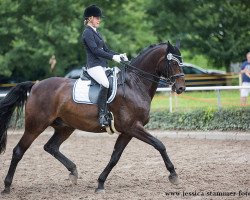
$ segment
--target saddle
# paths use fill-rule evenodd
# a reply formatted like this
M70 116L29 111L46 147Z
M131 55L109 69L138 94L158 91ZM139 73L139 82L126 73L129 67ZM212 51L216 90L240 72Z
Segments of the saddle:
M81 77L81 80L89 80L91 81L89 91L89 97L91 102L93 103L97 103L98 93L99 95L100 89L100 84L95 81L87 72L86 68L84 66ZM108 79L109 83L110 86L108 91L108 95L107 97L109 98L113 89L113 73L111 69L109 69L105 71L105 73Z
M73 90L73 100L77 103L93 104L97 104L98 97L100 90L100 84L95 81L87 72L87 71L85 67L83 67L82 73L79 79L77 79L74 85ZM113 100L116 94L117 90L117 82L120 70L116 67L112 68L108 68L105 73L108 78L110 87L109 87L107 103L111 103Z
M97 104L97 102L100 90L100 84L95 81L87 72L86 68L84 66L82 72L82 73L79 79L78 78L74 84L73 91L72 93L73 99L76 103L93 104ZM109 89L108 94L108 98L107 103L111 103L113 100L116 94L117 90L117 82L120 70L116 67L114 67L114 68L106 70L106 74L108 78L110 86ZM106 131L110 134L116 133L120 133L115 129L114 122L114 117L112 112L108 112L107 117L110 124L109 126L105 126Z

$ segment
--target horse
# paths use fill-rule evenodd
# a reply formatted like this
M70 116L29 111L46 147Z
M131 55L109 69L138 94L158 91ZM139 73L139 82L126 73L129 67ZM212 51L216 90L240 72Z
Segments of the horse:
M10 166L4 182L5 189L0 194L9 194L14 175L18 164L27 150L35 139L49 126L53 128L54 132L52 136L44 146L44 150L53 156L67 168L70 173L70 179L75 185L78 177L77 167L72 161L60 152L59 147L73 133L75 129L96 133L106 132L98 123L98 112L97 105L93 104L81 104L75 103L72 99L72 88L75 80L61 77L51 77L35 83L29 81L20 83L13 87L7 95L0 103L0 153L4 153L6 149L7 131L11 117L15 111L25 110L25 127L24 132L20 140L13 150L13 152ZM125 67L123 84L118 84L117 93L113 101L108 105L108 109L113 113L116 130L120 133L117 138L111 158L109 162L98 178L98 184L95 192L105 192L104 184L109 174L113 168L118 162L125 148L132 138L136 138L154 147L161 155L166 167L169 172L169 181L174 184L179 184L179 178L162 142L148 132L144 127L149 122L150 114L150 104L156 92L158 83L161 77L168 81L171 86L173 91L179 94L185 91L185 81L182 66L182 59L178 44L173 45L169 42L166 43L154 44L145 49Z

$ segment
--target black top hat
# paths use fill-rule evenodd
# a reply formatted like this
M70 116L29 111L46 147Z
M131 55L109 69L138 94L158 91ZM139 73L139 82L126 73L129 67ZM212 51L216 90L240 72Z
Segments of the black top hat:
M95 5L91 5L87 7L84 12L84 19L86 19L92 16L97 17L103 17L101 9Z

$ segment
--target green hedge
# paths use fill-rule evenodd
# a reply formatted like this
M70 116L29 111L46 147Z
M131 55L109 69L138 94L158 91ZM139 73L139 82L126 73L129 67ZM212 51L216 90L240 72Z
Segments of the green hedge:
M230 109L226 109L216 110L218 109L195 110L184 113L185 112L177 112L171 113L167 112L158 112L160 111L151 112L150 121L146 127L149 129L175 130L241 130L245 131L250 130L250 108L234 108ZM23 113L21 117L17 122L16 128L23 128L24 124L24 118ZM11 122L10 127L14 127L15 115Z
M219 110L215 109L199 110L195 110L184 113L182 112L176 112L172 113L166 112L151 112L150 122L147 126L148 129L179 130L237 130L241 130L245 131L250 130L250 108L234 108L230 109L226 108L228 109L223 109Z

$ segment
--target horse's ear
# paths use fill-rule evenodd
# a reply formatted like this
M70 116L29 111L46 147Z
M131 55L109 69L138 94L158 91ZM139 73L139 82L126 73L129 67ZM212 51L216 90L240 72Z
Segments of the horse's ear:
M176 42L176 45L175 45L179 50L180 48L180 40L179 38Z
M167 51L170 52L170 49L174 48L173 47L169 41L167 43L168 46Z

